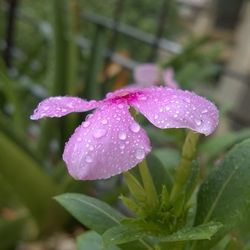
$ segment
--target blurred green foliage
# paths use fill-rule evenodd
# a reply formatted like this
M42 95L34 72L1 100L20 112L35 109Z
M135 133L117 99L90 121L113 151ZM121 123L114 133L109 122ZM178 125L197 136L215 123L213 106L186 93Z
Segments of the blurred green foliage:
M41 1L23 0L19 2L14 41L12 67L8 69L2 59L0 63L0 221L0 237L7 241L0 241L0 249L9 249L18 241L23 238L30 240L68 226L70 220L69 216L51 197L66 192L94 193L113 204L118 205L117 199L118 191L125 189L119 177L113 177L114 182L108 181L94 183L84 182L78 182L69 177L61 159L61 155L65 142L76 127L84 118L83 114L72 115L58 120L45 120L38 124L29 120L30 114L41 99L51 95L77 95L88 99L93 98L100 98L104 95L106 90L113 90L119 74L104 76L104 68L107 64L105 53L112 32L98 26L83 19L81 13L91 11L113 19L116 1L112 0L103 1L95 0L90 1L66 0L45 0ZM182 52L167 59L161 66L172 66L176 71L176 79L180 82L182 87L193 89L198 83L210 81L219 70L214 63L218 56L221 46L217 44L210 45L209 38L198 38L190 41L184 48ZM156 149L154 153L156 160L153 156L149 159L150 169L155 180L161 177L156 190L161 191L160 184L166 182L168 189L172 184L174 168L179 159L179 150L184 140L185 132L181 130L160 131L148 126L147 122L142 119ZM140 0L135 1L127 0L124 4L124 10L119 20L139 29L154 34L156 29L156 20L162 1ZM249 136L249 131L225 135L208 141L200 146L201 155L205 157L210 165L229 148L235 143ZM120 34L115 51L125 50L128 54L128 58L144 62L148 57L151 50L150 46ZM178 13L176 5L174 4L163 33L165 38L175 39L183 29ZM7 1L2 1L0 5L0 50L5 48ZM91 39L92 44L85 49L83 43L85 38ZM7 208L11 210L14 218L9 218L3 211ZM92 237L100 239L99 235L91 234L85 237L88 242ZM78 238L78 244L87 244L84 236ZM127 244L125 248L130 249L131 245ZM10 239L3 235L11 235ZM160 169L164 174L159 174ZM158 167L158 171L152 170ZM31 229L35 232L30 234Z

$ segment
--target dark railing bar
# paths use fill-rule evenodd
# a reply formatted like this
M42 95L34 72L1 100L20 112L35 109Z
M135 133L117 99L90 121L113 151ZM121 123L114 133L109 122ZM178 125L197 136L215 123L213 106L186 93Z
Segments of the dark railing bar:
M151 52L149 57L149 61L154 61L157 59L159 46L160 40L163 37L166 20L170 11L169 8L171 8L171 4L169 4L173 1L166 0L162 0L162 3L160 9L159 9L156 31L154 39L154 42L152 46Z
M8 5L7 14L7 21L5 35L5 48L3 53L3 57L8 68L11 68L12 64L12 60L14 43L14 39L16 24L16 15L18 4L18 0L8 0L10 1L6 1Z
M117 27L117 31L122 34L137 40L148 44L153 46L155 42L155 38L152 34L145 32L123 23L119 23ZM81 15L86 19L86 20L95 24L98 25L105 27L105 28L113 30L116 26L115 22L111 19L98 15L88 12L86 12ZM174 54L179 53L182 51L182 46L179 44L175 42L167 40L167 39L163 38L159 39L159 48L163 49Z

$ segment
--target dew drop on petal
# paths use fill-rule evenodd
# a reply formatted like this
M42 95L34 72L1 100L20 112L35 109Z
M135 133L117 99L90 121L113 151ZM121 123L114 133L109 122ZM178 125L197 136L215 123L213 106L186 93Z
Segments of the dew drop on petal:
M123 104L118 104L118 108L122 109L124 107Z
M104 125L108 123L107 119L104 119L100 122Z
M135 156L138 160L142 160L145 156L145 151L142 149L137 149L135 153Z
M91 123L87 121L83 123L83 127L87 128L90 124Z
M127 134L124 132L119 132L119 135L118 136L120 140L125 140L127 138Z
M154 118L155 119L157 120L158 119L158 115L155 115Z
M202 112L202 114L204 114L208 112L207 108L206 110L205 108Z
M85 160L88 164L89 163L93 162L93 158L92 160L91 156L87 155L85 158Z
M202 121L198 119L195 119L195 122L197 126L200 126L202 123Z
M81 142L82 140L81 136L80 138L79 136L77 139L78 142Z
M120 149L123 150L125 147L125 145L120 145Z
M138 97L138 99L144 101L142 100L147 100L147 97L143 95L142 95Z
M49 106L46 106L42 108L45 110L43 111L47 111L49 108Z
M167 110L165 111L169 111L170 109L170 107L168 105L165 109Z
M90 152L91 151L95 150L94 149L94 148L91 144L89 147Z
M106 130L104 129L98 129L94 132L93 136L96 138L100 138L102 137L106 134Z
M140 126L136 123L134 123L130 125L130 130L135 133L139 132L140 130Z

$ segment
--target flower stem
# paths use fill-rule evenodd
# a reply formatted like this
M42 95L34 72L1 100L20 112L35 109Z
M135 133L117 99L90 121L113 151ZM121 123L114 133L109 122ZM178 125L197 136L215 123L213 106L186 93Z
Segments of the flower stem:
M198 142L199 136L199 134L189 131L185 140L182 150L182 157L178 166L176 170L175 181L170 196L170 201L175 202L182 194L182 192L184 192L183 188L187 181L191 173L191 163L195 155L196 151L196 146Z
M158 203L159 202L157 194L154 183L153 182L151 175L148 168L146 160L143 160L139 165L139 169L143 184L145 191L147 195L147 199L148 203L151 207L155 207Z

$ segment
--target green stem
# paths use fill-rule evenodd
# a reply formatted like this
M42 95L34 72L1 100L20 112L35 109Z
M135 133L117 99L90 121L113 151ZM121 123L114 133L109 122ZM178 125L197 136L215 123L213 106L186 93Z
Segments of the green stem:
M187 181L191 173L191 163L195 155L196 151L196 146L199 138L199 134L189 131L183 146L182 153L182 157L178 167L177 166L176 172L174 185L172 189L170 197L170 201L175 202L180 196L182 194L183 188Z
M154 185L152 178L147 165L146 160L143 160L139 165L139 169L143 184L145 190L147 195L147 200L149 205L155 207L159 202L155 186Z

